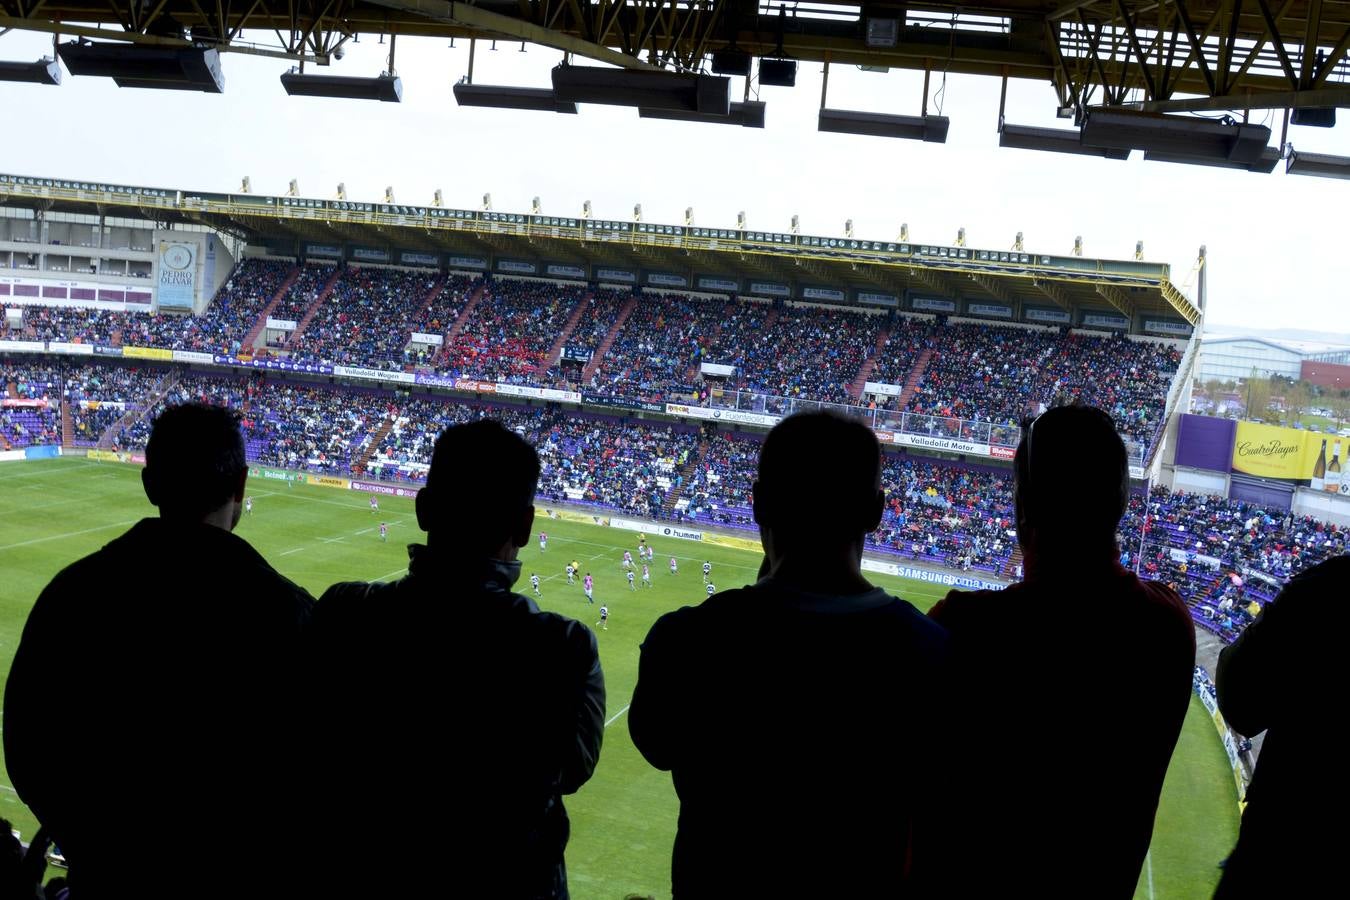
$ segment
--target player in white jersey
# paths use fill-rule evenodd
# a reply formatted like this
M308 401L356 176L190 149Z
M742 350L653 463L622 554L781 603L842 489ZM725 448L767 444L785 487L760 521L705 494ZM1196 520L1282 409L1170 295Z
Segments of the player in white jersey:
M709 581L706 585L706 593L708 597L711 597L716 591L715 585Z
M593 596L593 580L590 573L586 573L583 582L583 589L589 603L594 603Z
M546 551L546 547L548 538L546 532L541 531L539 534L539 543L541 552Z
M625 550L623 556L622 565L625 570L631 570L633 566L632 556L630 552Z
M607 606L602 605L599 610L600 616L599 622L598 620L595 626L607 631L607 625L608 611Z
M631 590L636 590L634 579L634 571L630 569L626 572L627 577L627 581Z
M535 596L540 597L542 596L540 589L540 577L535 573L531 573L530 582Z
M575 583L575 570L572 564L568 564L566 567L566 572L567 582L569 585Z
M669 570L671 575L677 575L678 567L677 561L676 557L672 556L669 562Z
M649 566L645 563L642 568L642 584L646 587L651 587L650 574Z
M253 502L251 496L245 497L245 510L246 514L251 515L253 506Z
M712 566L709 561L706 561L702 566L703 580L705 584L709 583L709 579Z

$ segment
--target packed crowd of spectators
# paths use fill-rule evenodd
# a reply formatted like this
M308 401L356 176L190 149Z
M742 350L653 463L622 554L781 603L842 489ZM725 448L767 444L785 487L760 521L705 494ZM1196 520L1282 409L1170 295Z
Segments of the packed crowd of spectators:
M333 265L307 264L300 267L297 277L271 312L269 317L274 319L299 322L307 310L321 294L326 284L336 271Z
M366 465L366 472L372 476L393 480L424 481L436 438L447 427L486 417L497 419L532 443L537 443L539 434L552 420L552 414L543 407L523 407L451 402L444 398L424 397L410 397L399 400L390 429L372 454Z
M433 272L390 269L369 269L347 268L342 274L303 332L294 336L288 349L292 361L400 370L404 363L404 352L409 340L408 324L436 284L437 276Z
M760 441L748 435L738 434L714 434L708 439L705 456L692 475L684 497L677 506L680 518L712 524L753 529L752 487L757 466Z
M425 308L418 307L408 323L409 340L414 333L433 335L444 338L456 322L473 293L483 285L482 277L452 274L444 276L441 290ZM431 366L444 351L444 345L413 346L405 353L404 362L411 365Z
M925 349L933 346L934 325L931 320L898 316L892 321L887 340L878 354L869 381L904 387Z
M866 359L873 353L884 317L859 311L805 307L785 306L766 328L762 323L748 333L736 335L735 374L731 377L735 388L796 399L809 399L842 404L853 402L849 392ZM725 350L729 346L724 336L720 343Z
M243 348L242 342L265 308L281 288L294 266L290 262L264 259L245 259L238 264L228 280L217 293L203 315L196 320L196 327L189 332L185 349L234 356Z
M683 484L680 471L697 447L697 433L667 425L642 425L560 414L537 444L541 462L539 493L543 498L560 502L567 501L599 505L637 516L661 517L667 493Z
M1147 447L1162 422L1166 395L1180 361L1180 351L1169 345L1128 340L1124 337L1101 337L1000 326L963 323L938 327L933 331L931 357L906 411L913 413L1011 425L1043 408L1078 399L1111 413L1124 437Z
M497 279L486 286L487 293L473 310L452 347L446 349L442 366L457 375L493 381L516 383L538 383L539 377L536 372L584 295L584 289L563 287L547 282L508 281Z
M632 298L631 292L603 289L595 291L587 301L575 328L567 340L566 347L593 354L597 350L613 326L625 304ZM549 368L542 381L553 386L578 388L585 363L580 361L564 361L560 359Z
M703 362L723 363L724 359L708 348L734 343L731 336L752 335L754 314L762 309L760 320L767 309L756 305L732 303L724 300L668 295L641 297L608 351L597 367L587 388L601 395L627 397L658 402L687 396L696 392L697 366ZM725 327L728 333L728 342L718 341Z
M5 399L20 402L47 401L47 406L0 406L0 449L18 449L26 447L59 444L61 440L60 409L62 375L59 367L46 363L29 364L0 359L0 385Z
M73 439L76 446L97 446L102 437L131 410L135 410L151 392L171 372L167 368L121 365L95 366L70 366L65 373L64 395L67 400L73 428Z

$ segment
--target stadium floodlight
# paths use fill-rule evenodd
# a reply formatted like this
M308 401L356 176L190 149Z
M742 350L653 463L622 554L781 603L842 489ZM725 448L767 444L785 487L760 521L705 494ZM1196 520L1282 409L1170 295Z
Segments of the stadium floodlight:
M644 118L735 125L754 128L763 128L765 124L765 113L766 105L763 101L731 102L727 116L687 111L646 108L639 108L639 117Z
M957 234L955 246L960 247L964 247L966 244L966 230L964 227L960 227Z
M845 237L852 238L854 234L853 220L851 218L845 221L844 230Z
M491 193L484 193L482 200L482 207L483 211L491 211L492 209Z
M56 60L50 57L44 57L34 62L0 61L0 81L17 82L50 85L60 85L62 76L60 65Z
M691 227L694 223L694 212L692 207L687 207L684 216L684 224Z
M336 191L336 200L343 201L347 200L347 193L345 187L345 183L338 183Z
M899 234L899 242L908 242L910 233L908 223L902 223Z
M246 194L251 194L251 178L248 176L244 176L241 183L240 192Z
M290 180L287 193L287 196L295 197L299 196L298 179L292 179Z
M328 98L370 100L386 102L401 102L402 96L401 78L386 71L374 77L350 76L304 73L294 68L281 75L281 82L288 95Z
M458 105L517 110L555 112L566 114L577 114L577 104L559 101L551 88L536 88L473 84L463 80L452 87Z
M1162 115L1099 107L1087 110L1081 132L1081 143L1090 147L1121 150L1139 149L1170 161L1182 162L1188 158L1200 163L1207 161L1228 162L1242 165L1261 164L1271 135L1267 126L1240 123L1226 116L1218 120L1171 115Z
M1081 257L1083 254L1083 241L1081 236L1076 236L1074 242L1073 251L1073 255Z
M1163 162L1179 164L1198 165L1268 174L1272 172L1282 157L1280 151L1273 147L1266 147L1257 161L1250 163L1218 159L1211 159L1157 152L1145 152L1144 157L1145 161Z
M747 222L746 214L743 210L737 213L737 227L739 231L745 231Z
M1128 149L1111 149L1086 146L1081 142L1081 133L1074 129L1060 129L1004 123L1000 128L999 147L1092 156L1120 160L1127 159L1130 153Z
M791 227L791 233L796 234L800 233L799 215L795 214L791 218L790 229Z
M182 90L223 93L223 77L218 50L190 47L157 47L116 43L97 43L86 41L74 41L58 46L58 55L73 76L111 77L119 87Z
M1011 249L1018 252L1022 252L1024 249L1024 241L1023 232L1019 231L1016 234L1014 242Z
M950 120L944 116L907 116L839 109L821 108L818 117L818 131L918 140L939 143L946 143Z
M434 190L433 199L433 206L438 207L443 206L443 194L440 188Z
M635 222L642 222L642 207L640 203L635 204L633 214Z
M796 60L786 59L765 59L761 58L759 64L759 82L761 86L795 87L798 64Z
M531 209L533 215L542 215L542 206L540 196L536 196L532 198Z
M592 218L592 203L589 199L583 202L583 212L582 216L584 219L588 219Z
M680 110L725 116L730 112L730 78L720 76L652 70L617 69L561 64L552 69L552 82L555 95L564 102L627 106L650 109Z
M396 201L393 186L386 186L384 203L388 205L394 205Z
M1311 153L1303 153L1291 149L1286 162L1286 174L1302 175L1331 178L1350 179L1350 157Z
M1141 261L1144 259L1144 245L1142 240L1138 240L1136 243L1135 254L1135 259Z

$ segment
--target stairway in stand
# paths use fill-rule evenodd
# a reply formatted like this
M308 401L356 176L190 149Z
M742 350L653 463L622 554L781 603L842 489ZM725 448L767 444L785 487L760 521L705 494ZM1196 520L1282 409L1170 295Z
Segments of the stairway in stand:
M691 482L694 474L703 463L706 458L709 447L708 442L701 438L695 451L680 470L681 481L677 487L672 482L672 487L665 497L662 507L662 518L668 519L673 518L675 509L678 502Z
M879 333L873 352L864 360L856 378L849 388L849 397L856 402L862 395L865 383L869 380L876 366L890 335L890 328L883 326Z
M297 323L297 327L290 335L284 347L289 350L303 334L310 322L314 317L319 309L332 293L337 283L347 270L340 266L335 268L333 273L328 279L314 300L306 309Z
M559 362L565 344L575 330L583 314L588 307L593 296L592 292L587 292L578 303L566 322L562 330L548 352L536 368L534 374L542 376L551 367Z
M1020 546L1015 546L1013 551L1008 560L1002 568L1000 573L1003 577L1013 579L1017 578L1017 569L1023 562L1023 554Z
M620 311L611 327L594 352L591 358L584 368L581 380L583 384L588 384L598 368L600 363L611 347L630 316L637 306L637 299L630 297Z
M901 411L905 410L910 400L914 395L931 358L932 354L932 349L924 349L920 354L914 366L910 372L902 391L898 398L897 409Z
M63 398L60 404L60 413L62 436L62 447L66 449L71 449L74 444L74 433L73 418L70 409L70 404L68 400Z
M276 306L287 293L299 277L301 272L300 266L293 266L280 286L263 309L243 340L242 347L247 350L251 350L257 346L267 320Z
M701 378L701 362L694 362L686 372L686 380L688 384L695 385ZM725 315L717 324L713 330L705 347L716 347L722 331L722 323L725 319ZM778 308L773 308L766 318L762 329L767 329L778 317Z
M434 361L434 365L439 367L448 355L453 342L463 330L476 307L487 294L487 282L480 281L472 292L459 316L445 334L441 351L437 355Z
M352 465L351 470L354 475L363 475L370 459L376 452L395 424L395 415L387 415L381 425L366 444L359 457Z
M108 450L112 449L115 438L124 430L152 415L157 405L178 381L180 372L171 369L146 395L143 404L138 408L130 408L99 437L97 444L98 449Z

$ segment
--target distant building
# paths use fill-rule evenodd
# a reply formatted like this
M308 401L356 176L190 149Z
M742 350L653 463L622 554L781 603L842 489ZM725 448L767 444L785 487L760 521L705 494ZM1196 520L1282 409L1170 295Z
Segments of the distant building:
M1225 382L1246 380L1254 374L1258 377L1278 376L1293 380L1300 379L1306 354L1302 351L1270 340L1254 337L1223 337L1213 339L1205 338L1200 345L1195 380L1202 383L1214 380Z

